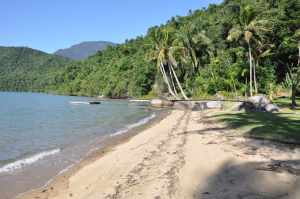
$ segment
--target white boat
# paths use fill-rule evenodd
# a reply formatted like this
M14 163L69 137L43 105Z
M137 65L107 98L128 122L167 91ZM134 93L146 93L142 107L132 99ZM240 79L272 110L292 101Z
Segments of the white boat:
M88 105L101 104L101 102L97 101L70 101L71 104L84 104Z
M128 100L131 102L146 102L146 103L151 101L149 100L141 100L135 99L133 100Z

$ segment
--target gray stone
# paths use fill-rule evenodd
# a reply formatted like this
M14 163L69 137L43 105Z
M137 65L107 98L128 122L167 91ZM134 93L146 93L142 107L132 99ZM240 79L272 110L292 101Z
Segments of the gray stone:
M280 109L277 105L271 104L267 104L267 106L266 104L264 108L266 112L279 112L280 110Z
M181 110L192 109L193 109L194 105L194 103L186 101L177 101L179 102L174 102L173 108Z
M209 101L206 103L206 107L209 109L221 109L223 106L223 102L221 101Z
M154 107L162 108L163 107L172 107L174 103L171 101L163 99L152 99L151 101L151 105Z
M237 104L236 109L238 111L244 111L249 112L256 111L257 108L256 107L252 102L241 102Z
M248 101L256 105L260 106L268 104L270 104L270 102L268 98L264 95L257 95L255 96L250 97L249 96Z

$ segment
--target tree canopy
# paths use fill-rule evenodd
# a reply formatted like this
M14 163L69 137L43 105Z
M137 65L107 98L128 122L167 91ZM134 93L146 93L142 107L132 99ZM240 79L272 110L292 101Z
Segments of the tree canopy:
M300 0L226 0L218 5L212 4L205 8L189 12L187 16L176 16L172 18L165 24L149 28L146 35L131 39L122 44L108 48L85 60L66 64L62 69L56 71L54 76L47 72L51 78L50 84L40 85L41 88L58 92L62 94L95 96L102 95L113 97L141 96L149 94L160 94L168 92L180 97L196 97L214 94L220 91L242 95L256 93L268 93L278 85L282 85L289 71L289 66L298 67L300 58L300 40L299 36L300 24ZM37 78L49 78L46 74ZM0 86L6 89L11 86Z

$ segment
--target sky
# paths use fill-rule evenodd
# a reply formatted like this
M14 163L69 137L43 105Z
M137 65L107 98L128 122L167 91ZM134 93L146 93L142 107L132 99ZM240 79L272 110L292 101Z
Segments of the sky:
M135 38L137 36L144 35L149 27L162 24L172 17L178 15L182 16L187 15L188 11L206 7L211 3L220 3L222 0L0 0L0 18L1 22L0 35L0 46L25 46L41 50L50 53L62 48L70 47L70 46L83 41L109 41L117 43L122 43L127 39Z

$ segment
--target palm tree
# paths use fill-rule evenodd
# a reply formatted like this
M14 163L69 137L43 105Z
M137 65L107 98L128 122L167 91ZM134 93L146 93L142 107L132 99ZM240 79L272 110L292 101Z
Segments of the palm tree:
M258 20L257 15L254 9L254 8L249 5L245 5L247 6L242 7L240 13L239 21L237 25L232 28L229 32L227 39L230 41L238 41L242 39L242 40L246 42L247 46L249 61L249 71L250 75L249 79L250 83L250 94L252 97L253 93L253 79L256 83L256 72L254 67L253 66L254 61L253 59L252 48L252 44L258 41L262 38L265 33L270 31L269 24L270 26L270 21L259 19Z
M176 99L180 99L177 92L177 88L179 89L181 94L183 98L187 100L188 98L185 93L183 89L175 71L174 67L178 67L177 63L173 55L173 54L176 50L177 46L173 46L173 42L169 36L169 32L171 31L166 28L161 30L157 28L155 28L151 36L152 42L154 45L154 58L156 59L157 65L163 77L164 82L167 84L168 90L171 95Z
M296 92L297 90L300 86L300 66L296 67L289 68L289 70L286 77L285 83L287 87L291 88L292 93L291 98L292 102L291 103L291 107L292 109L296 108L297 105L296 100Z
M177 31L176 36L177 40L175 42L179 43L179 47L180 46L185 49L191 61L194 71L194 72L198 71L198 70L201 65L201 55L208 54L210 55L210 51L209 47L211 46L211 40L206 36L205 31L201 30L198 30L197 26L193 23L188 23L190 24L183 25L181 29Z
M256 69L259 65L261 59L271 56L273 53L271 52L274 45L272 44L264 44L260 42L256 42L258 43L254 46L253 53L253 74L254 88L256 95L258 92L257 80L256 75Z
M295 35L294 36L297 42L298 42L298 47L297 45L298 49L298 62L297 63L299 67L300 65L300 29L298 29L295 31Z

